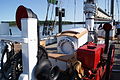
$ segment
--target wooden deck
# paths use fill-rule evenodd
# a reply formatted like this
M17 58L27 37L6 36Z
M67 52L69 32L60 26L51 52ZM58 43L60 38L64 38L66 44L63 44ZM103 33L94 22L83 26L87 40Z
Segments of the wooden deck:
M115 45L115 60L112 73L111 76L111 80L120 80L120 44L116 43L114 43ZM50 54L58 53L57 52L57 44L54 44L46 46L47 52ZM19 44L15 44L15 49L17 53L21 48L21 45ZM55 54L56 58L57 56L62 56L59 58L60 60L63 59L62 55L58 55L56 56ZM6 80L4 79L0 79L1 80ZM72 58L71 55L70 57ZM66 60L68 59L67 57ZM114 42L116 42L115 40ZM1 77L1 73L0 75ZM50 56L51 55L49 55L49 56Z
M120 80L120 43L118 44L119 43L115 43L115 60L112 73L111 78L111 80Z

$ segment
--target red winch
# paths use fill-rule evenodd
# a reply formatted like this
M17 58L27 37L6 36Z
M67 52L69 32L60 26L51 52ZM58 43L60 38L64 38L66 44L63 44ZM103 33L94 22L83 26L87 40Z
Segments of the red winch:
M104 24L103 29L104 29L106 33L105 34L105 44L97 44L93 42L89 42L85 45L81 46L83 47L78 48L77 53L77 59L81 62L84 72L84 76L83 74L82 79L87 80L109 80L110 78L110 76L112 69L114 58L114 54L115 46L113 44L109 44L109 33L112 28L112 27L109 23L105 23L107 24Z
M105 46L105 44L98 44L98 45L94 43L88 43L88 44L81 47L77 50L77 59L81 61L83 65L84 66L90 69L96 69L98 65L100 62L101 55L103 54Z
M105 78L107 73L111 74L110 73L112 69L112 66L113 62L112 64L113 60L112 62L114 55L114 47L110 47L108 53L110 55L109 57L104 54L105 48L105 44L97 44L90 42L89 43L79 48L78 47L77 54L77 58L82 64L82 66L84 70L84 76L82 78L85 80L104 80L103 78ZM106 71L109 69L109 72ZM106 80L108 79L104 79Z
M110 73L112 69L114 54L114 47L111 45L109 49L108 54L105 54L105 44L97 44L90 42L89 43L79 48L78 47L77 54L77 58L82 64L82 65L84 72L84 76L83 74L82 79L87 80L103 80L103 79L107 80L110 76ZM108 75L108 78L107 77Z

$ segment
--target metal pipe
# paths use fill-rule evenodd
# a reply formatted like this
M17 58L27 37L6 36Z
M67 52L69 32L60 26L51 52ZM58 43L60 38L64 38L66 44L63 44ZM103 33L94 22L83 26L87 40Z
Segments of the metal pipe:
M114 0L111 0L111 14L113 20L114 18Z
M62 12L63 11L59 10L59 33L63 32L62 31Z
M109 32L111 31L106 31L105 34L105 54L107 54L109 43Z
M103 28L105 31L105 48L104 53L107 54L108 52L109 42L109 38L110 30L112 29L112 25L108 23L105 23L103 27Z
M112 67L111 60L114 53L113 54L114 51L112 50L116 48L115 47L114 45L110 45L110 46L107 59L106 71L105 80L110 80L110 75L112 70L111 67Z

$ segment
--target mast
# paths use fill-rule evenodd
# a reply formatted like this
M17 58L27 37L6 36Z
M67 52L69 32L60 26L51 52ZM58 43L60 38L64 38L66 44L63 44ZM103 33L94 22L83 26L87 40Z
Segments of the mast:
M112 20L114 20L114 0L111 0L111 12Z
M97 1L95 0L86 0L87 3L95 3Z
M84 7L84 11L86 19L85 24L89 32L90 31L94 31L94 19L96 12L96 0L85 0L87 1L83 4L86 5Z

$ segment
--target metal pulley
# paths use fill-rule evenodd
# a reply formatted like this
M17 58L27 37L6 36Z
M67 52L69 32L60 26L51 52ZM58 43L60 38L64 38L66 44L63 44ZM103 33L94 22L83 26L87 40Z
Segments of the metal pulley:
M21 27L21 19L24 18L34 18L38 19L36 14L30 9L25 7L22 5L18 7L16 13L16 23L19 29L22 30Z
M62 11L62 17L65 17L65 9L64 8L60 11Z
M64 16L65 18L65 9L63 7L60 11L60 7L56 7L55 10L56 17L57 15L58 17L61 12L63 18Z

